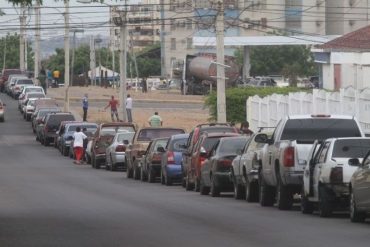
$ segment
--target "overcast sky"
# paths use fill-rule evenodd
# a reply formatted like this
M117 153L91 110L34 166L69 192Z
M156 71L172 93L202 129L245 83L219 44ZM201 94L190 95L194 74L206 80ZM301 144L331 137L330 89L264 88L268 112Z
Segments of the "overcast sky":
M85 4L78 3L77 0L70 0L70 19L71 27L82 28L85 30L84 34L77 34L81 36L84 35L99 34L105 36L109 36L108 20L109 22L109 9L106 5L97 3ZM56 36L63 36L64 32L64 18L63 14L65 10L63 1L48 0L44 0L44 4L41 10L42 39L49 39ZM0 0L0 9L6 14L0 17L0 36L4 36L8 32L12 33L16 32L19 33L19 14L20 10L19 7L15 7L6 0ZM126 2L123 0L105 0L105 3L109 5L122 5ZM32 9L30 9L30 14L26 22L32 27L34 27L34 13ZM135 4L139 2L139 0L128 0L128 4ZM34 36L34 30L30 30L26 33L30 37Z

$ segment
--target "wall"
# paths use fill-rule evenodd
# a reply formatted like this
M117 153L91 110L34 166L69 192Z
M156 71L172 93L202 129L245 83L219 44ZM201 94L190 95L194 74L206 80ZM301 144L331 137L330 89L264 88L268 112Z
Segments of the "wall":
M282 117L287 115L316 114L340 114L354 116L358 119L365 134L370 134L370 87L363 90L356 90L352 87L348 87L337 92L327 92L323 90L314 89L312 94L303 92L297 93L291 93L285 96L275 94L267 97L261 98L258 96L251 97L246 101L247 117L248 121L252 130L257 131L259 127L274 127Z

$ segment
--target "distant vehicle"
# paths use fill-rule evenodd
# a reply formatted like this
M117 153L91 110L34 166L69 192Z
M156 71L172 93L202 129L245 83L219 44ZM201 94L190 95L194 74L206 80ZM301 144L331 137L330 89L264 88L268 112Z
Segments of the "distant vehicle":
M21 91L21 87L25 85L34 85L34 83L32 79L28 79L18 78L15 82L15 83L11 90L11 95L14 99L18 99L19 94L20 96Z
M5 82L4 91L6 93L9 95L11 95L11 92L16 80L19 79L29 79L26 75L22 74L16 74L12 75L9 75L8 80Z
M182 182L182 155L186 150L186 144L190 134L179 134L171 136L166 145L164 152L162 156L161 169L161 183L167 185L172 185L173 182Z
M91 146L91 161L92 167L96 169L100 169L100 166L106 164L106 148L112 144L113 139L117 133L121 133L134 132L136 131L136 127L134 124L130 123L118 122L113 123L105 123L100 125L94 135Z
M160 139L155 139L150 142L145 154L144 155L141 161L140 172L140 177L142 181L146 181L146 180L150 183L154 183L156 178L161 176L161 164L162 158L164 151L164 149L168 141L168 138L158 138Z
M370 150L364 158L362 162L354 173L351 179L350 185L350 218L352 222L364 222L366 218L370 216Z
M125 169L127 168L127 164L125 162L125 154L127 146L131 143L135 134L135 132L124 132L120 133L117 133L114 138L111 145L106 148L106 169L108 170L115 171L119 168Z
M234 137L240 135L237 133L227 133L223 132L217 133L210 133L204 132L199 139L194 147L193 151L191 155L191 159L190 166L186 167L187 171L186 172L187 175L185 179L185 187L188 191L193 189L197 192L199 191L200 187L201 170L204 163L209 156L212 149L218 143L221 138L226 137Z
M19 96L19 100L22 100L27 93L41 93L45 95L45 93L42 87L38 86L32 86L26 85L28 86L24 86Z
M132 178L136 179L136 180L140 178L140 167L142 164L142 158L146 151L149 144L153 139L162 138L168 138L173 135L177 134L181 134L186 133L184 129L177 128L159 127L146 127L140 129L137 131L133 140L127 148L126 151L127 166L127 170L126 174L127 178Z
M2 72L0 79L0 91L3 92L4 92L4 90L5 82L9 80L8 79L9 75L16 74L22 74L23 72L19 69L3 69Z
M45 98L45 94L44 93L36 92L28 92L30 93L26 93L22 100L18 100L18 109L19 109L22 114L23 112L24 106L25 106L30 98L38 99Z
M254 78L250 79L250 81L246 84L247 88L248 86L253 87L275 87L277 86L277 82L273 79L268 77L260 77L258 78Z
M42 118L46 116L48 113L57 112L61 112L61 110L60 109L55 107L54 108L50 107L52 108L42 108L34 111L32 115L31 116L31 122L34 134L35 133L36 133L37 126L42 123ZM35 103L37 101L36 99Z
M337 138L327 139L321 143L316 142L311 151L308 164L306 166L303 178L303 193L301 203L301 208L303 213L311 213L317 208L321 217L327 217L331 216L333 211L347 209L350 201L350 181L354 173L358 168L362 159L370 149L370 138L352 137L347 138Z
M237 137L225 137L220 139L213 147L208 154L203 148L201 155L208 156L201 168L200 182L200 186L199 190L201 195L204 195L210 193L212 197L216 197L220 195L221 192L233 191L233 185L232 181L230 177L232 166L232 160L236 157L237 153L241 153L241 151L244 147L249 137L243 136Z
M5 120L5 108L6 104L4 104L1 100L0 98L0 122L4 122Z
M227 123L208 123L206 124L202 124L198 125L190 132L188 140L186 146L187 144L187 149L183 154L183 160L182 164L183 168L183 179L182 184L185 188L185 178L187 177L187 173L188 169L191 165L192 160L192 156L194 149L194 147L198 140L200 136L204 133L238 133L238 130L233 126Z
M58 129L61 122L64 121L75 121L75 117L70 113L62 112L58 112L60 113L51 113L47 114L42 122L39 126L40 128L39 139L41 143L45 146L49 146L49 143L55 143L54 139L55 137L56 139L57 135L56 133Z

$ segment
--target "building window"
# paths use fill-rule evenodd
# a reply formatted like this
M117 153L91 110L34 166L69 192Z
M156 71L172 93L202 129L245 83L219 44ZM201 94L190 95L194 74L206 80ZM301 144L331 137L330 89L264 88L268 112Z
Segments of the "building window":
M192 49L193 43L193 39L191 38L187 38L186 42L187 44L187 49Z
M175 20L171 19L170 28L171 31L176 30L176 25Z
M192 20L187 20L186 27L187 25L187 29L191 30L193 28L192 24Z
M176 50L176 38L171 38L171 50Z

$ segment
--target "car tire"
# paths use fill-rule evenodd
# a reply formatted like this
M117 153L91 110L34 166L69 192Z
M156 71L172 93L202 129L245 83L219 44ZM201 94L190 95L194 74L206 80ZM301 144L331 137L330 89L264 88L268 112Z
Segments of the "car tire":
M144 173L143 169L141 167L140 172L140 180L143 182L147 182L147 178Z
M303 194L305 193L302 190L301 197L301 212L304 214L312 214L314 210L314 203L308 200L307 196Z
M132 166L130 169L129 163L127 163L128 162L126 158L125 159L126 163L127 165L126 174L126 178L132 178L133 174L132 173ZM133 163L131 162L130 162L131 165Z
M31 117L27 115L26 116L26 121L30 121L31 119Z
M201 175L200 180L200 191L199 189L200 195L208 195L210 191L210 188L204 185L204 181L202 177Z
M91 162L91 157L87 154L85 154L85 159L86 157L87 164L91 164L92 160Z
M279 176L277 180L276 195L276 200L277 206L279 210L289 210L292 208L293 204L293 194L289 186L284 185L281 180Z
M197 192L199 192L200 188L200 183L199 178L195 177L194 187L194 191Z
M164 176L165 181L165 185L167 186L171 186L172 184L172 179L166 175L167 176Z
M68 156L69 153L69 149L65 148L67 147L62 146L62 150L61 148L63 156Z
M186 186L186 182L185 178L182 178L181 181L181 185L184 189Z
M185 187L186 191L190 191L193 190L193 184L190 183L189 178L187 175L185 182Z
M239 200L243 199L245 196L245 191L244 187L240 184L239 184L235 181L235 177L233 180L234 194L234 199Z
M150 166L148 168L148 177L147 181L150 183L154 183L155 181L154 170L153 172Z
M45 146L48 146L49 144L46 138L43 138L42 144Z
M165 178L163 174L162 169L161 170L160 181L162 185L165 185Z
M95 158L94 159L95 166L93 167L96 169L100 169L100 165L99 161Z
M327 191L323 186L320 186L319 189L319 204L318 202L319 216L325 218L326 218L331 216L333 211L333 206Z
M264 207L273 206L274 202L274 190L272 186L267 185L261 173L259 176L259 183L258 181L259 187L259 201L260 205Z
M211 197L219 197L220 195L220 189L216 186L214 178L215 177L211 175L210 181L211 179L211 184L210 193Z
M134 180L139 180L140 178L140 170L138 169L142 169L138 167L138 163L139 162L135 161L133 169L133 176Z
M352 190L350 190L350 218L351 222L355 223L364 222L366 219L366 214L367 213L358 211L356 204L356 202Z
M258 182L251 182L249 181L247 176L246 175L245 194L245 200L248 202L258 202L259 198L259 191Z
M5 118L3 116L1 119L0 117L0 122L4 122L5 120Z
M116 164L113 163L113 160L111 154L109 155L110 165L110 171L114 172L115 171L117 170Z

